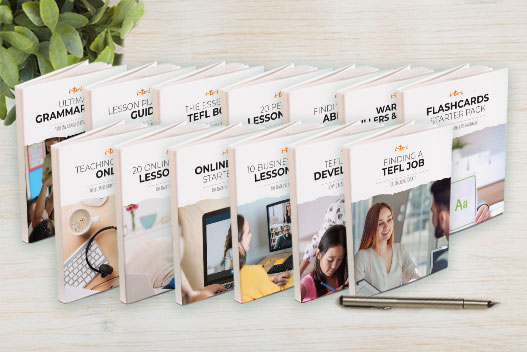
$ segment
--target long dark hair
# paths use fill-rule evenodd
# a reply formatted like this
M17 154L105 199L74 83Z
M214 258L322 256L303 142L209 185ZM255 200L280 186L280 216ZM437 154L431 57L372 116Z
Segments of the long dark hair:
M54 222L53 220L48 218L42 221L35 226L28 239L29 243L32 243L55 235L55 231Z
M237 219L238 239L238 243L240 243L242 239L243 235L243 227L245 222L245 218L241 215L237 215ZM232 231L231 226L230 226L226 237L224 249L224 259L226 256L227 252L231 247L232 249ZM246 253L240 253L239 256L240 265L240 269L245 265L246 257Z
M318 246L319 253L322 257L331 247L342 246L345 254L341 265L335 273L337 276L339 286L340 285L344 284L348 277L347 270L347 258L346 235L346 227L343 225L333 225L327 229L322 237ZM315 258L315 266L312 274L315 284L318 298L319 297L327 293L328 289L324 286L320 284L322 282L326 283L327 278L320 268L320 262L317 255Z

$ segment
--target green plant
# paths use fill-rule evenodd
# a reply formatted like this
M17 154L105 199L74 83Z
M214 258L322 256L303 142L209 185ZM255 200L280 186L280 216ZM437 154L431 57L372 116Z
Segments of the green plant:
M454 138L452 142L452 150L461 149L465 147L468 143L463 141L459 138Z
M42 0L38 1L16 0L0 0L0 118L6 126L12 124L16 117L15 106L7 112L6 97L14 98L14 86L38 76L83 60L100 61L112 64L120 62L122 56L115 52L116 45L121 46L126 35L135 25L144 13L144 4L135 0L120 0L116 6L109 6L109 0Z

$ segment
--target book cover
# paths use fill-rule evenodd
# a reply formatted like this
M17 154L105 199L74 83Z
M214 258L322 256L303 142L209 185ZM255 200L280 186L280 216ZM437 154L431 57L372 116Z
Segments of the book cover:
M283 114L282 89L303 81L323 74L332 70L330 69L318 69L314 66L289 64L260 74L239 82L235 83L220 90L222 111L223 111L222 120L224 125L240 122L244 124L250 124L261 125L265 127L273 127L283 124Z
M403 87L397 92L398 112L405 121L414 120L420 123L441 126L454 126L454 138L452 142L452 177L451 232L458 232L504 213L504 199L508 88L508 68L494 69L489 67L466 65L441 72L432 78Z
M135 124L127 126L122 121L66 140L52 146L54 201L56 232L58 298L64 304L119 286L119 274L116 229L113 158L114 145L142 133L147 126Z
M153 103L151 91L153 86L164 81L185 75L194 71L196 67L182 67L172 64L158 64L154 62L95 83L85 87L86 113L86 125L87 129L97 128L106 124L122 120L130 122L140 122L153 125Z
M242 304L291 287L294 285L291 225L291 209L289 197L289 169L287 153L288 145L297 140L319 131L321 125L305 124L294 122L272 129L268 132L233 144L228 147L230 176L230 197L232 249L235 289L235 299Z
M175 282L177 303L184 305L233 290L232 241L230 237L229 172L227 145L247 137L257 129L250 126L242 126L237 124L215 130L207 135L198 137L172 146L169 150L170 160L173 190L172 194Z
M117 239L119 258L120 298L123 303L131 303L169 291L174 289L174 273L170 197L169 164L167 148L173 144L205 133L209 130L208 125L178 123L157 129L115 146L114 156Z
M161 124L167 124L184 121L191 123L204 123L216 128L222 124L222 109L219 90L224 87L239 81L263 72L263 66L250 66L239 63L220 62L200 69L192 73L163 82L154 86L152 90L154 117L154 123Z
M339 119L341 123L346 123L359 121L363 124L377 125L380 124L387 126L399 123L402 120L397 118L396 99L396 89L400 87L423 78L431 74L433 70L421 67L412 67L408 65L400 68L381 72L377 75L370 75L364 79L357 79L349 85L340 89L336 93L338 103Z
M335 125L339 123L336 95L337 90L341 88L349 85L358 80L363 80L378 75L378 69L370 66L362 66L350 65L307 80L286 88L282 90L282 97L284 122L289 122L301 120L307 122L322 123L327 126L331 125Z
M329 293L340 291L347 286L347 261L345 237L328 231L333 225L346 225L344 202L344 179L341 148L344 144L360 138L379 136L385 136L409 125L403 124L385 128L378 126L362 125L359 121L334 128L291 144L288 149L290 172L290 184L292 223L294 269L295 281L300 284L294 285L295 299L301 302L307 302ZM335 260L336 268L327 265ZM341 256L335 256L340 249Z
M34 242L54 235L53 189L50 147L65 138L85 131L83 87L97 81L124 71L126 66L112 66L102 63L88 63L84 61L19 84L15 88L18 167L19 171L21 234L23 242Z
M345 233L347 240L348 266L350 293L363 296L373 295L405 285L448 267L448 247L450 208L451 145L452 127L439 128L416 126L398 130L401 134L391 134L387 137L360 139L343 146L346 225L335 225L332 231L340 234Z

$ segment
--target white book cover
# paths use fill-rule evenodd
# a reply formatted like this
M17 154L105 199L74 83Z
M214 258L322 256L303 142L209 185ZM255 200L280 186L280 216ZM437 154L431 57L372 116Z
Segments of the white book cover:
M448 264L448 244L450 211L451 141L452 127L433 128L415 125L383 137L356 140L343 146L346 225L334 225L335 236L345 236L347 245L350 294L365 296L376 294L402 286L446 268Z
M224 87L239 81L263 72L263 66L256 66L252 67L244 64L220 62L200 69L187 75L169 80L154 86L152 90L154 113L154 123L163 125L183 121L191 123L204 123L214 127L222 125L222 111L219 90Z
M118 241L120 288L120 298L123 303L132 303L174 289L174 275L170 196L170 191L168 147L176 143L208 133L208 125L178 123L160 128L129 141L116 145L114 155L117 237Z
M359 121L363 124L381 124L387 126L399 123L401 120L397 118L396 103L396 89L427 76L431 74L433 70L421 67L416 67L406 66L397 69L385 71L376 76L370 75L366 79L358 80L349 85L338 90L336 94L338 103L339 119L342 123L346 123Z
M318 135L308 137L289 146L288 151L290 170L290 186L291 202L294 269L295 281L300 284L294 285L295 299L301 302L307 302L329 293L339 291L347 286L347 256L340 257L336 271L320 265L326 260L333 257L335 248L339 243L332 243L331 247L324 246L320 251L318 247L322 239L323 244L328 241L324 234L334 225L345 225L344 192L344 179L341 148L344 144L360 138L373 137L381 135L385 136L409 125L402 124L384 128L379 126L363 125L359 122L355 122L333 128Z
M336 94L337 90L341 88L349 85L358 80L363 80L373 76L378 75L378 69L370 66L362 66L350 65L307 80L286 88L282 90L283 112L284 122L289 122L301 120L307 122L323 123L326 126L339 124Z
M306 80L329 72L332 69L318 69L314 66L289 64L247 79L224 88L220 90L223 115L223 124L227 125L233 123L237 123L262 125L265 127L272 127L283 124L283 114L282 89Z
M229 194L229 170L227 145L247 137L258 129L251 126L242 126L238 124L215 130L207 135L174 145L169 150L172 180L173 189L172 208L175 282L177 303L184 305L223 293L232 291L234 285L232 270L232 242L229 236L230 221Z
M17 148L19 168L21 236L24 242L34 242L53 235L54 231L53 218L53 192L51 170L51 145L67 137L81 133L85 131L84 107L84 87L92 83L126 70L125 66L112 66L102 63L95 63L89 64L85 61L47 74L20 84L15 87L17 139ZM51 231L45 231L49 227Z
M54 207L56 232L58 298L62 302L67 303L119 286L119 276L115 208L113 154L115 145L129 138L133 138L144 131L147 126L142 124L130 124L125 127L122 121L52 145L52 151L54 194Z
M287 151L289 145L297 140L320 131L321 125L293 123L274 128L268 132L233 144L228 147L230 176L230 202L232 249L235 289L235 299L242 304L294 286L294 277L291 272L293 268L291 225L291 211L289 197L289 169Z
M495 69L486 66L466 65L441 72L432 78L403 87L397 93L398 114L406 121L414 120L419 123L441 126L454 126L454 139L452 143L452 180L453 184L452 203L452 232L460 231L502 214L504 210L504 197L508 88L508 68ZM476 192L475 198L465 191L475 186Z
M151 63L123 73L100 82L85 87L86 113L86 119L87 129L97 128L106 124L122 120L130 122L138 122L153 125L153 103L151 91L153 86L167 80L182 76L194 71L196 67L187 67L183 68L177 65Z

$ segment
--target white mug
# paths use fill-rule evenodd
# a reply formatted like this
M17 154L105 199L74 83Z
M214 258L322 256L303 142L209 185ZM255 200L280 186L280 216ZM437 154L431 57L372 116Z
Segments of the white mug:
M82 235L86 233L91 227L91 225L100 221L100 217L96 216L92 217L90 213L87 209L83 208L79 208L71 213L69 218L69 222L68 224L70 232L74 235Z

